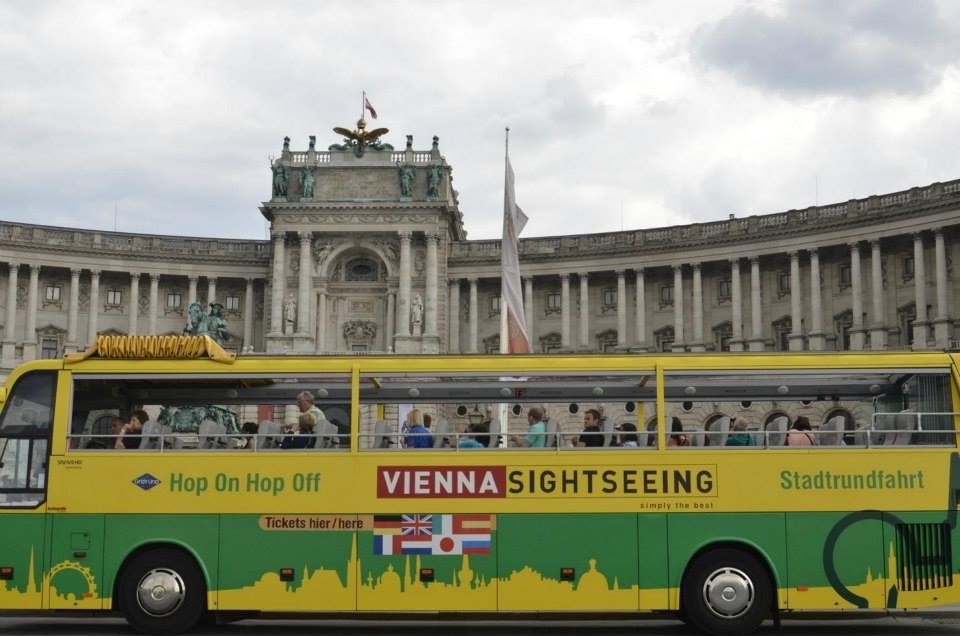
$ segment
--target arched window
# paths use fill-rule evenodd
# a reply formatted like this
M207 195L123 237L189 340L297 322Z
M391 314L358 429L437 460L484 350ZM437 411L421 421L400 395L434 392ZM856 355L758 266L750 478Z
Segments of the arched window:
M369 258L363 257L358 257L347 262L344 272L344 280L348 282L374 282L379 280L379 268L377 262Z

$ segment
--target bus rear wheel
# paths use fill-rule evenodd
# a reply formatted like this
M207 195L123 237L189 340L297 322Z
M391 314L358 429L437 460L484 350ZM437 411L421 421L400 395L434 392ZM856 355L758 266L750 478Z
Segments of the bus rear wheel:
M733 548L718 548L698 556L687 570L682 583L681 596L682 611L692 625L706 633L716 635L748 634L757 629L770 612L773 600L772 580L765 566L753 555L745 551Z
M119 607L127 620L136 630L148 634L169 635L182 633L194 627L204 614L206 590L202 573L194 560L182 551L174 548L154 548L136 555L125 565L118 579L117 592Z

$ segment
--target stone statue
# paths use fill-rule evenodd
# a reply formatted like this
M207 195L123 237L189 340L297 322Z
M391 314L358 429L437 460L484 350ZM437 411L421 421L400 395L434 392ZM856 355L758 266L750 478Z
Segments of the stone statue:
M293 294L289 294L283 305L283 333L286 335L292 335L295 329L296 317L296 303Z
M442 170L441 166L436 164L431 166L428 168L427 181L427 196L431 199L435 199L439 197L439 187L441 180Z
M400 187L400 191L401 197L411 197L412 195L415 176L415 172L413 166L404 166L398 163L397 164L399 173Z
M226 327L226 323L223 312L224 306L220 303L214 302L210 304L210 311L206 319L206 325L207 333L213 340L222 345L227 339L229 334Z
M419 336L419 331L423 321L423 311L424 309L422 300L420 295L416 294L413 298L410 308L410 314L411 324L413 325L415 334Z
M273 177L273 196L278 197L285 197L287 194L288 177L286 168L279 161L272 165Z
M308 168L304 168L301 173L302 195L303 198L313 198L314 192L315 178L312 171Z
M208 330L207 327L207 318L203 313L202 306L199 302L194 302L189 305L188 310L187 324L183 330L183 334L188 335L206 335Z

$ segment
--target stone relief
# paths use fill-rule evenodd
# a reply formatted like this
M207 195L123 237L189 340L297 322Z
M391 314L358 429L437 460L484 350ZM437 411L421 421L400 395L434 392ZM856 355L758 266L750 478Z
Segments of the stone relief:
M333 248L332 243L315 241L312 245L312 253L314 264L314 270L315 274L319 274L321 267L329 255Z
M138 300L138 304L140 312L147 312L150 308L150 304L149 297L145 295L141 295Z
M79 289L78 302L80 310L89 310L90 300L90 287L89 283L81 283Z
M373 303L369 301L352 301L350 307L350 311L353 313L373 313Z
M422 276L425 271L425 255L424 250L416 249L413 252L413 267L414 271L417 276Z
M285 216L280 213L282 225L333 225L356 224L371 225L394 224L425 224L436 220L436 215L416 214L383 214L371 209L371 214L329 214L321 215Z
M343 324L343 336L346 341L357 340L362 340L371 341L376 337L377 331L377 323L367 320L351 320Z

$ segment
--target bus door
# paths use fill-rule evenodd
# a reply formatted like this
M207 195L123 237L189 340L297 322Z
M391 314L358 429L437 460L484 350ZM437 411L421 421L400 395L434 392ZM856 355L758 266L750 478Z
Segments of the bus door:
M50 435L57 373L50 371L35 371L26 373L18 378L7 396L0 414L0 536L4 537L0 545L0 609L40 609L42 605L41 591L44 578L43 562L45 531L45 507Z

